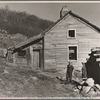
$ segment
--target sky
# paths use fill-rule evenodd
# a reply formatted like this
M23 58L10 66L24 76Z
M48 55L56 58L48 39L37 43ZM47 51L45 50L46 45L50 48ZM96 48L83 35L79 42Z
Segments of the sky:
M62 7L63 6L67 6L69 10L73 10L71 11L86 19L92 23L98 26L99 28L100 26L100 2L98 3L0 3L0 8L5 8L6 4L8 6L10 10L20 11L24 11L30 14L36 15L37 16L43 19L45 19L53 21L57 21L60 17L60 11Z

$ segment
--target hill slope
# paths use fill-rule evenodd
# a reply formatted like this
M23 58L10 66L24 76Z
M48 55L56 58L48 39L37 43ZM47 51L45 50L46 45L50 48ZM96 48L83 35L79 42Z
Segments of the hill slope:
M41 19L38 17L34 15L30 15L25 12L21 12L11 11L8 9L2 9L4 8L0 9L0 31L2 30L6 30L6 33L10 34L14 34L19 33L23 35L27 35L25 36L30 37L38 34L46 29L54 23L54 22L49 21Z

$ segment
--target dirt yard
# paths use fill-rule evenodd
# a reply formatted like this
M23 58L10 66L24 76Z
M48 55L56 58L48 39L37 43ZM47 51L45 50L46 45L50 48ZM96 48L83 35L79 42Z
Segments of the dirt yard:
M57 75L52 72L46 72L38 71L34 71L28 68L24 67L15 67L7 66L3 63L2 63L0 69L1 67L0 76L0 97L79 97L79 94L78 93L73 91L72 86L71 84L65 84L67 85L61 84L60 83L55 77L57 77L55 76ZM2 62L3 62L1 59L0 63ZM54 76L54 77L51 76L55 75Z

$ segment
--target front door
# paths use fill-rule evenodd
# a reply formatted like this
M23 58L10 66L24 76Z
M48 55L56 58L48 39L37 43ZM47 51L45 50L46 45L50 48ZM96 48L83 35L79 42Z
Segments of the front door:
M33 50L33 67L37 69L39 69L40 65L40 60L39 59L40 55L39 57L40 53L39 55L39 50L35 50L34 52Z

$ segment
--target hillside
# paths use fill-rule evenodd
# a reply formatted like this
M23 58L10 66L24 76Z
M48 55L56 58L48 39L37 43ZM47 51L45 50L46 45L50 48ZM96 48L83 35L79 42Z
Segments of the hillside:
M76 91L74 92L72 87L74 86L70 84L60 84L60 83L55 77L59 74L52 72L44 72L37 70L32 70L31 68L23 66L10 66L5 64L6 62L5 58L0 58L0 97L6 99L11 99L12 97L16 99L17 97L17 100L19 96L19 98L24 97L24 99L29 99L29 97L33 98L33 99L37 98L41 98L44 99L42 97L48 98L50 97L54 97L52 98L59 97L57 98L64 97L62 98L67 97L65 98L70 97L79 97L79 95Z
M20 34L19 33L10 35L6 34L4 34L0 32L0 48L6 48L6 49L19 43L26 40L28 38L24 35ZM1 55L1 54L0 53L0 55Z
M3 31L3 32L11 35L11 34L15 34L17 33L27 36L28 38L32 36L36 35L43 31L52 25L54 22L53 22L46 20L41 19L38 17L37 16L28 14L25 12L10 11L10 10L6 8L2 8L1 10L0 8L0 32Z

